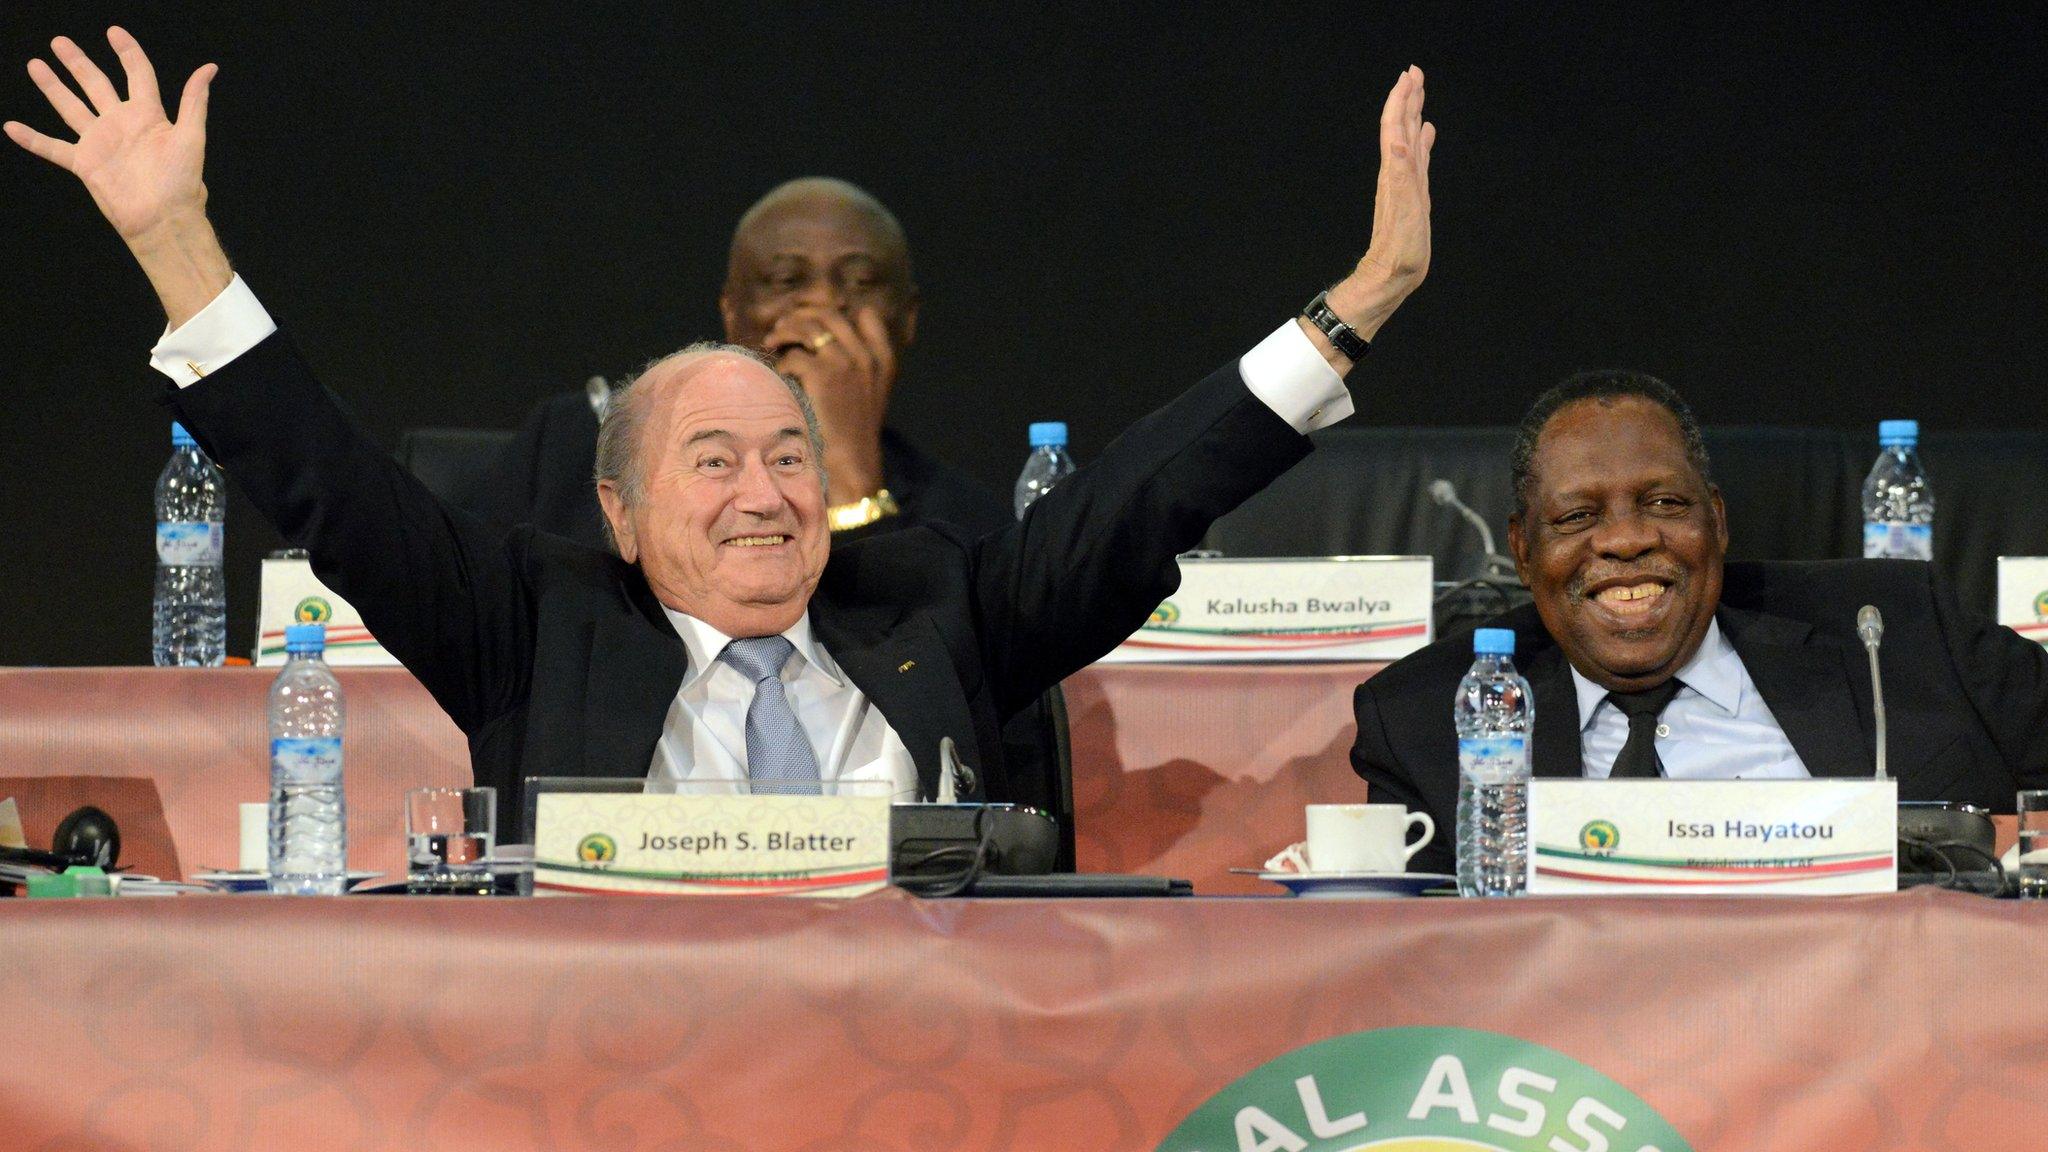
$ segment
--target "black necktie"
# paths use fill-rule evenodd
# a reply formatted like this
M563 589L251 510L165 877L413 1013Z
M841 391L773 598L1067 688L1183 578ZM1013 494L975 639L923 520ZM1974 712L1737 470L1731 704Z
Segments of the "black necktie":
M1654 688L1634 693L1610 692L1607 698L1628 718L1629 734L1613 765L1609 778L1657 778L1663 776L1663 767L1655 749L1656 726L1659 715L1683 685L1675 676Z

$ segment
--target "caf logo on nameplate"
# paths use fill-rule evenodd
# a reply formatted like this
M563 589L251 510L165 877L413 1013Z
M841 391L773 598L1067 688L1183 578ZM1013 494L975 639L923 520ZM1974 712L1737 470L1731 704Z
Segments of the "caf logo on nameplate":
M594 833L584 837L577 845L577 858L582 863L599 865L608 864L616 859L618 850L615 840L607 834Z
M1596 819L1586 824L1579 832L1579 841L1582 849L1591 854L1602 856L1612 855L1618 847L1620 836L1619 828L1613 823L1604 819Z
M295 623L327 623L333 616L332 604L323 597L309 596L299 602L294 611L293 616Z
M1240 1078L1199 1106L1158 1147L1158 1152L1551 1152L1693 1152L1693 1147L1673 1126L1634 1093L1593 1068L1543 1046L1498 1033L1452 1027L1400 1027L1342 1035L1283 1054Z
M1179 621L1181 617L1181 610L1170 601L1164 601L1150 615L1146 624L1153 627L1169 626Z
M2048 590L2043 590L2033 598L2033 609L2036 619L2042 621L2048 621Z

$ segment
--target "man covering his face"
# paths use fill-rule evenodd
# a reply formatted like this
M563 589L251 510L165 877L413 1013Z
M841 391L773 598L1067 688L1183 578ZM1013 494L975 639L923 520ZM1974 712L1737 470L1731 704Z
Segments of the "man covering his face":
M719 307L728 342L765 352L776 369L800 381L814 408L825 448L820 463L828 484L826 520L843 541L932 520L950 523L976 535L1000 527L1011 518L1006 504L988 488L888 426L885 419L905 354L916 337L920 300L904 231L892 213L869 193L844 180L807 176L769 190L735 226ZM605 545L604 519L590 482L603 400L579 391L551 397L535 408L479 487L475 511L501 523L526 523L592 546Z
M1509 547L1535 602L1493 623L1517 632L1516 662L1535 694L1533 769L1538 776L1748 780L1872 775L1875 755L1869 673L1855 623L1861 605L1876 605L1885 619L1884 676L1890 713L1889 764L1903 798L1964 800L2010 813L2017 789L2048 784L2048 654L2004 627L1962 610L1928 564L1897 561L1726 563L1730 521L1691 410L1667 384L1637 372L1597 372L1574 377L1537 400L1521 426L1510 464L1517 508L1509 523ZM1446 831L1454 827L1459 770L1451 701L1473 654L1468 636L1425 647L1359 685L1352 761L1374 800L1428 811ZM1450 872L1454 847L1448 832L1411 860L1414 871Z

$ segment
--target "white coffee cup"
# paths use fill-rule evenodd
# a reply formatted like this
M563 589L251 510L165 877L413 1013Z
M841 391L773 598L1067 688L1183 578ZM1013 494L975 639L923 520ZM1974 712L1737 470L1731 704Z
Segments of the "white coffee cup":
M1306 806L1308 864L1315 874L1346 873L1396 873L1404 871L1408 860L1429 842L1435 834L1434 820L1425 812L1410 813L1399 804L1314 804ZM1424 829L1421 838L1407 843L1408 830L1418 824Z
M239 844L238 865L240 871L261 874L269 871L269 804L264 802L239 804Z

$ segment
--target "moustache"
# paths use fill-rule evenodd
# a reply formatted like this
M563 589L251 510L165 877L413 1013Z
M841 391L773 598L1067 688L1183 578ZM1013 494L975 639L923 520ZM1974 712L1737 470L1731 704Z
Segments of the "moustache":
M1650 567L1615 570L1595 570L1576 574L1566 587L1566 592L1576 598L1585 598L1589 587L1595 584L1619 580L1633 582L1649 580L1662 580L1675 590L1683 590L1689 575L1685 570L1654 566Z

